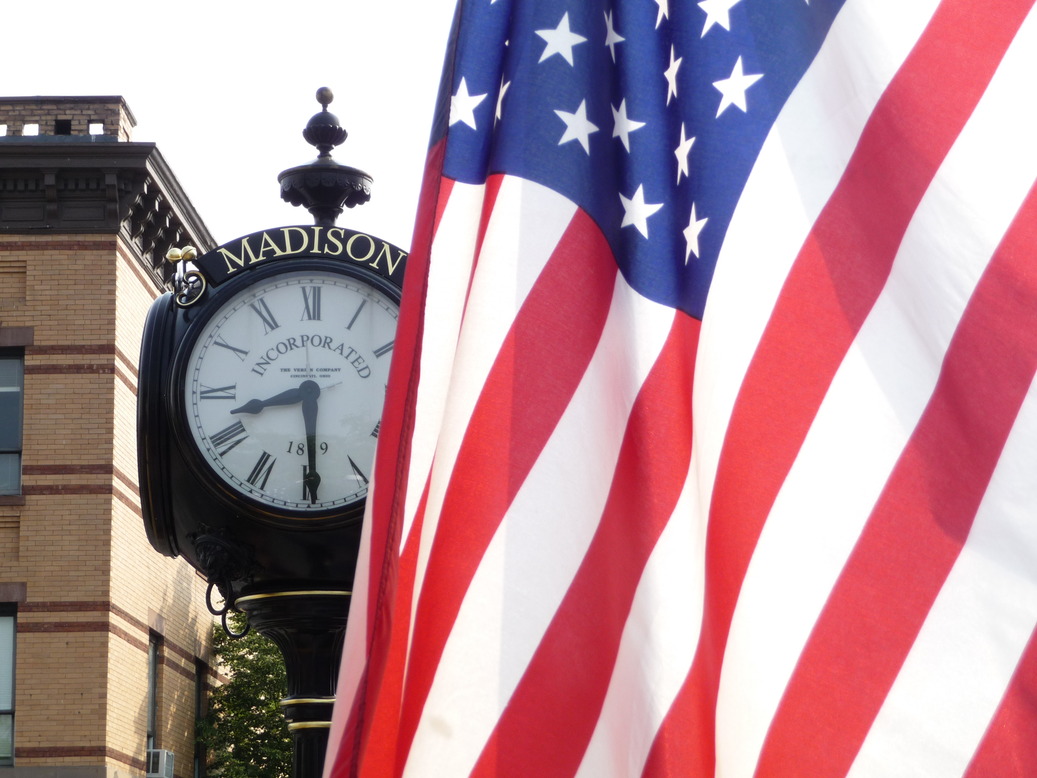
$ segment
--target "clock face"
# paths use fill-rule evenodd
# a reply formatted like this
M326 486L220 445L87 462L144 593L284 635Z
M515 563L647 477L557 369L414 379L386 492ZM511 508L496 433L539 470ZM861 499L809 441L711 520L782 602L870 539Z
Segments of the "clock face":
M278 511L319 514L350 506L366 496L377 439L398 314L398 303L379 289L353 277L331 271L298 270L265 277L232 296L209 318L194 342L186 364L184 401L187 423L198 451L211 470L235 491Z

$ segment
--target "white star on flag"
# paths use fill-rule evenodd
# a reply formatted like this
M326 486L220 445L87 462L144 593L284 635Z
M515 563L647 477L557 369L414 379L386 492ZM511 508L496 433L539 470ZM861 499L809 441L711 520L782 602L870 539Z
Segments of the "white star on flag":
M473 111L485 98L487 94L475 95L470 95L464 77L462 77L457 92L451 99L449 124L452 125L458 122L462 122L473 129L477 129Z
M613 137L619 137L624 146L629 153L630 145L629 137L630 133L644 126L646 123L633 120L628 117L626 111L626 102L624 98L618 109L612 108L614 123Z
M704 37L707 32L714 24L718 24L726 30L730 31L730 21L729 12L732 7L741 0L704 0L697 5L707 14L701 37Z
M668 18L668 0L655 0L655 1L659 8L655 27L658 28L663 18Z
M615 62L615 44L622 42L626 40L616 32L613 25L611 10L605 14L607 32L606 36L605 45L609 47L614 64Z
M559 110L554 111L566 125L566 129L558 143L559 146L573 140L578 140L585 151L589 154L589 135L598 131L598 127L587 119L586 106L585 99L579 106L576 111L571 113Z
M510 85L510 81L502 81L501 87L498 94L495 112L495 118L498 122L501 118L502 104L505 95Z
M677 182L679 185L682 174L689 177L688 156L695 140L695 137L687 138L686 136L684 123L681 123L680 140L678 147L674 151L678 163Z
M676 83L677 72L682 61L682 58L674 58L674 47L671 45L670 64L664 74L668 85L667 92L666 104L669 105L671 97L676 97L677 93L677 81Z
M570 66L574 65L572 50L574 46L586 41L584 37L572 32L569 26L568 13L566 12L563 16L557 28L553 29L537 30L536 34L545 40L546 46L538 62L542 62L551 56L557 54L563 57Z
M688 226L683 230L683 234L686 241L686 252L685 265L693 252L697 259L699 255L699 249L698 236L708 221L707 217L700 220L696 218L696 207L693 202Z
M619 194L624 211L621 227L633 225L644 237L648 238L647 218L663 207L662 203L653 204L644 202L643 184L638 187L632 198L627 198L620 193Z
M743 111L747 111L745 92L753 84L761 78L764 74L756 74L746 75L743 71L742 58L739 56L729 78L713 82L713 86L721 92L722 98L716 115L718 118L728 106L735 105Z

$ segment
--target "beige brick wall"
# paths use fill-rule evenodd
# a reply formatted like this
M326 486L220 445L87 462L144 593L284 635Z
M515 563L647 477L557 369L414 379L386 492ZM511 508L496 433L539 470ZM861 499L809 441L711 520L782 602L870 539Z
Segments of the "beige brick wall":
M153 550L147 540L139 507L136 456L136 368L146 313L157 293L134 261L130 247L120 246L116 274L116 321L115 340L116 368L113 461L117 472L127 477L115 482L117 497L112 514L112 546L113 560L111 586L113 601L121 604L130 616L160 630L163 640L160 679L164 703L160 712L158 745L176 753L176 775L190 776L193 751L193 720L195 685L194 658L209 659L208 626L212 622L204 603L205 582L184 561L168 559ZM142 742L147 712L110 708L107 715L116 748L132 748L134 743ZM113 667L125 666L113 659ZM124 667L132 674L132 665Z
M163 638L158 746L175 752L177 777L192 775L195 656L207 659L210 618L204 606L204 583L184 561L164 558L148 545L141 516L136 463L136 386L140 336L147 309L156 293L130 248L111 235L0 235L0 276L0 328L33 327L33 342L26 349L23 479L24 505L0 505L0 583L26 583L26 602L19 604L17 641L15 767L95 765L109 775L142 775L146 730L148 632L158 632Z

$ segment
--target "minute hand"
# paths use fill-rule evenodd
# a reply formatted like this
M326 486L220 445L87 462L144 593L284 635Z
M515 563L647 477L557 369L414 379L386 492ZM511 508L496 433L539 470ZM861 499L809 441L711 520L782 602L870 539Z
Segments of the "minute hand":
M304 487L312 504L318 501L317 492L321 479L316 469L316 425L318 409L318 399L321 389L314 381L305 381L300 386L300 391L302 395L302 403L301 407L305 429L308 464L304 477Z
M229 412L233 414L243 413L252 414L256 414L260 412L265 408L271 406L278 406L293 405L302 401L303 397L303 393L300 386L285 391L265 400L253 399L241 406Z

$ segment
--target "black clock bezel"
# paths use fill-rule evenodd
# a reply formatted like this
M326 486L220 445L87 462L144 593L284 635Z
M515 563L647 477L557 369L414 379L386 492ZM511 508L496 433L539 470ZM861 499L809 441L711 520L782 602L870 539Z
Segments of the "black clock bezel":
M228 300L255 285L280 275L313 272L336 274L371 286L400 306L400 288L382 276L354 263L329 259L317 254L304 254L278 260L272 259L259 266L242 271L241 275L230 279L215 289L211 289L197 311L190 311L186 330L173 355L170 390L167 394L167 412L173 437L190 471L228 508L243 516L254 517L274 525L320 529L357 522L362 519L366 497L362 496L347 505L316 511L304 511L286 508L279 509L235 489L215 472L193 438L187 412L187 366L194 348L204 328Z

